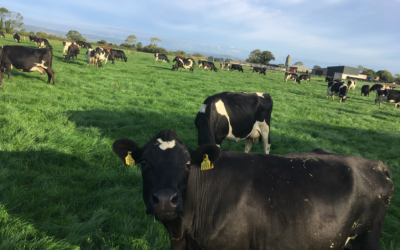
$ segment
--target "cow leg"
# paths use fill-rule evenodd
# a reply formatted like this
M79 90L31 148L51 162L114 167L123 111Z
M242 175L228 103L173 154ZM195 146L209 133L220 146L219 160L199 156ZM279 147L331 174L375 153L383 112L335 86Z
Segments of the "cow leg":
M8 80L12 79L11 78L11 63L9 63L5 65L6 71L7 69L8 76Z
M51 78L53 82L53 86L54 85L56 84L55 79L55 75L54 71L50 68L48 68L44 70L47 72L48 78L48 82L47 82L49 85Z
M265 154L269 154L270 150L271 143L270 138L270 127L268 126L267 121L270 121L270 118L271 117L267 118L265 122L259 125L261 132L260 131L261 136L261 140L262 140L263 147Z

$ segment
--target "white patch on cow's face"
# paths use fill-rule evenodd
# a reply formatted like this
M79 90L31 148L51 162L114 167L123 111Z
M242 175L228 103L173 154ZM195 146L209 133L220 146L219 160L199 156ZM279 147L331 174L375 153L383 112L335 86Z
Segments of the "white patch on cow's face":
M172 148L175 146L175 140L171 141L162 141L161 137L160 139L159 137L157 140L160 144L159 146L161 150L164 150Z
M49 68L45 66L44 65L45 61L43 59L41 64L37 63L35 63L37 67L41 67L45 69Z
M206 104L202 104L200 108L199 113L205 113L206 111L207 104L206 106Z
M255 93L260 97L264 98L263 93L257 92Z

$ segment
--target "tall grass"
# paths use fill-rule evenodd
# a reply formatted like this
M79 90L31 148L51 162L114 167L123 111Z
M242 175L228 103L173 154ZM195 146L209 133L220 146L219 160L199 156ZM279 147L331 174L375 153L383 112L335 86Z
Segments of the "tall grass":
M146 214L142 198L141 172L136 168L123 166L111 150L112 141L121 138L132 138L141 146L160 130L166 128L174 129L186 144L193 148L197 147L197 132L194 125L194 119L201 104L208 96L224 91L239 92L262 92L271 94L274 104L271 122L271 154L277 154L308 151L319 146L335 153L357 155L367 158L385 161L391 168L395 185L395 193L385 221L381 249L400 249L400 196L397 185L400 181L400 158L398 144L400 137L399 117L400 109L393 109L393 104L384 103L381 107L374 105L374 97L360 97L360 86L354 91L349 91L350 99L343 103L325 99L326 85L323 78L313 77L311 83L295 84L291 82L283 83L283 73L269 71L266 76L254 74L245 66L245 73L221 71L212 72L195 69L194 73L171 71L172 65L153 61L154 55L136 52L128 54L128 63L116 61L115 65L105 64L104 68L86 67L85 49L81 50L78 60L66 62L62 54L62 42L49 40L54 49L53 67L57 84L46 84L47 76L12 70L12 80L4 79L0 95L0 249L169 249L168 236L162 225ZM231 146L231 150L244 151L244 143L223 142L222 148ZM0 45L18 45L10 38L0 39ZM254 145L252 152L262 152L262 146ZM20 45L34 47L27 40Z

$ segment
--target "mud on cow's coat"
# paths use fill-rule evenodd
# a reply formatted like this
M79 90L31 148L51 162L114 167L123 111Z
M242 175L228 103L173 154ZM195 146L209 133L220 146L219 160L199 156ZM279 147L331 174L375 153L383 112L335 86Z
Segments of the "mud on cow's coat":
M318 250L367 249L378 250L384 220L393 192L394 187L390 171L386 164L377 160L370 160L355 156L337 155L322 149L315 149L310 152L281 155L271 155L222 151L214 144L205 144L194 150L185 145L174 131L164 129L140 148L135 142L129 139L118 139L113 144L113 150L125 164L134 166L136 162L141 164L141 169L143 188L142 196L146 209L146 213L152 215L163 224L168 233L172 250L204 249L211 250L227 249L232 250L311 249Z
M200 146L206 144L212 144L221 145L223 140L238 141L246 139L245 153L250 151L255 140L258 139L263 146L265 154L268 154L270 150L270 122L273 104L270 95L261 93L239 93L223 92L207 98L201 106L199 111L195 119L195 123L198 133L198 142Z

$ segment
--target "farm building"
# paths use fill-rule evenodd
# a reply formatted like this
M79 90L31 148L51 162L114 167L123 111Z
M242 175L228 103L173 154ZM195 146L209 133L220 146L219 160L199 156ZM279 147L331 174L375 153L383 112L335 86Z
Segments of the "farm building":
M295 69L297 73L298 72L310 72L312 71L308 68L304 66L294 65L293 65L289 67L291 68L289 69Z
M327 74L327 68L322 68L320 69L313 69L313 74L321 76L326 76Z
M327 67L327 74L325 75L330 76L335 78L344 79L349 79L347 78L364 80L366 79L366 75L365 74L361 74L359 73L359 69L357 68L345 66L333 66L331 67Z

